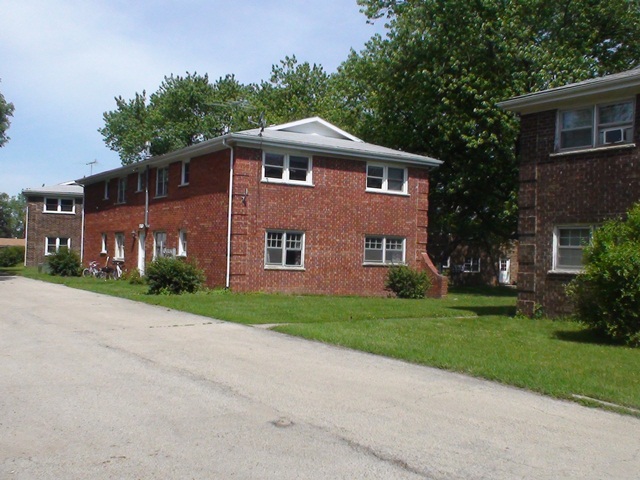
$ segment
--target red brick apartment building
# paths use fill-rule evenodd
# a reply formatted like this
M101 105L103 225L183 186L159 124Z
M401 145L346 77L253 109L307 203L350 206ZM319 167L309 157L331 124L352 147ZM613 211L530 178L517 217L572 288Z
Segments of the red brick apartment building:
M88 261L109 257L123 261L128 269L137 268L144 274L145 264L159 256L172 255L193 260L205 273L209 287L228 287L236 291L330 294L385 295L384 282L389 265L401 263L430 272L435 281L431 294L440 295L446 292L446 283L437 273L426 254L429 171L442 163L432 158L402 152L366 143L319 118L311 118L282 125L227 134L177 151L79 180L85 187L84 259Z
M72 182L67 182L62 184L24 189L21 194L26 198L27 208L25 230L26 249L25 254L25 265L34 267L45 264L48 256L55 253L62 247L70 248L81 254L82 240L83 187Z
M520 156L518 308L530 316L539 308L547 315L560 316L571 312L571 305L565 294L565 286L582 268L582 250L589 241L594 228L611 218L620 217L640 198L640 139L638 103L640 99L640 68L514 98L501 103L501 107L519 114L521 121Z

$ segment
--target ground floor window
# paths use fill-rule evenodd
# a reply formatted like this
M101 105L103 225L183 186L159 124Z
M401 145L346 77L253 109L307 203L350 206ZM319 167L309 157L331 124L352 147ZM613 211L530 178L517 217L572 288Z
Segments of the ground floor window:
M553 270L567 271L578 271L582 269L584 248L590 243L593 230L593 226L571 226L567 227L557 227L554 229L553 250Z
M154 255L153 259L159 258L164 256L166 245L166 232L154 232Z
M71 239L66 237L46 237L45 242L45 255L51 255L57 253L61 248L65 248L70 249L71 247Z
M480 272L480 258L478 257L465 257L465 258L462 270L464 272L476 273Z
M265 238L265 266L291 268L299 268L303 267L304 255L304 233L300 232L282 231L267 231Z
M186 256L187 254L187 234L186 230L180 230L179 233L178 252L178 256Z
M115 259L120 260L124 260L125 256L125 237L124 233L115 233L115 250L114 255Z
M365 236L364 264L405 264L405 239L400 237L372 236Z

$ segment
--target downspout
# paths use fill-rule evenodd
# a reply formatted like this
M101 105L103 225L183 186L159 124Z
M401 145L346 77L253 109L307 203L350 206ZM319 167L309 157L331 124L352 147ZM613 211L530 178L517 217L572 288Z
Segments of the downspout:
M231 253L232 215L233 187L234 163L234 148L227 144L226 137L222 142L225 147L230 148L230 163L229 186L228 209L227 247L226 260L226 269L225 288L229 290L230 286Z
M85 207L84 186L83 189L83 204L81 214L81 240L80 253L80 257L81 263L83 260L84 250L84 246L85 224Z
M149 165L147 165L145 169L145 204L144 219L144 223L145 235L149 224Z

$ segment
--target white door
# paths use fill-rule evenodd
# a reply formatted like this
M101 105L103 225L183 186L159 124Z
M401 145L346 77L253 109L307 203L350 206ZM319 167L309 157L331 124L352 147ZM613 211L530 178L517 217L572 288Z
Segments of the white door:
M145 272L145 236L146 238L145 232L139 232L138 253L138 270L141 276L143 276Z
M499 280L499 284L510 284L510 259L500 259Z

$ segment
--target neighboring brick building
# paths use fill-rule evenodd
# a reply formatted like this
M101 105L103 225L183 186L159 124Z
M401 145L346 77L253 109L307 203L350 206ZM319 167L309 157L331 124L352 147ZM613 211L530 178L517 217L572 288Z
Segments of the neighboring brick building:
M412 267L429 271L435 280L432 294L446 293L446 283L433 267L426 254L429 170L440 165L440 161L365 143L319 118L313 118L278 126L232 133L165 155L79 180L85 187L85 257L86 261L109 257L125 261L125 269L137 268L143 273L146 264L158 255L178 255L193 260L203 269L210 287L226 286L238 291L255 291L328 294L382 295L388 265L404 262Z
M25 261L25 266L36 266L44 264L47 256L56 252L62 247L70 248L81 254L82 242L82 228L83 188L73 182L68 182L57 185L45 186L38 188L24 189L21 194L26 198L27 207L25 233L26 246Z
M571 313L571 305L565 295L565 286L582 268L582 250L589 241L593 229L608 219L622 216L640 197L640 154L638 150L640 115L637 107L640 100L640 68L519 97L500 103L501 107L519 114L521 118L520 158L518 308L529 316L540 307L546 315L556 316Z

